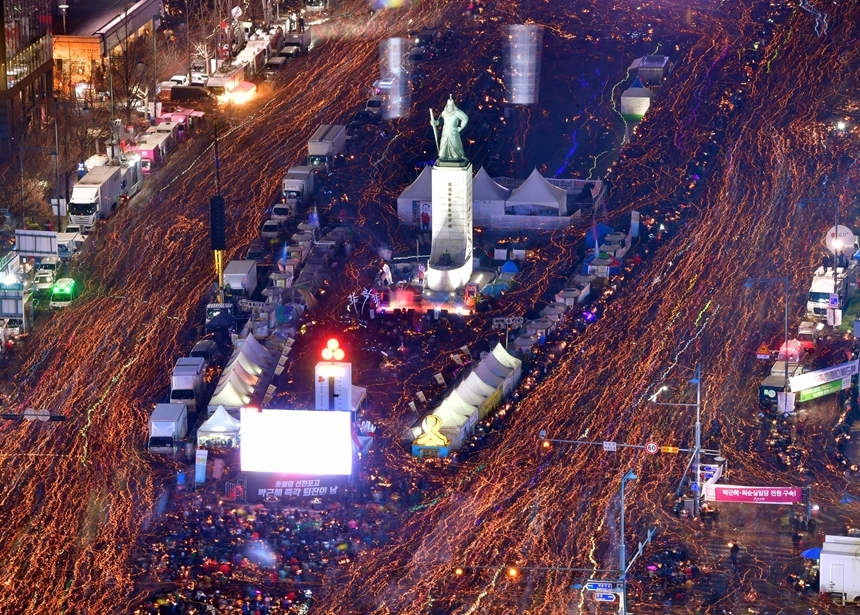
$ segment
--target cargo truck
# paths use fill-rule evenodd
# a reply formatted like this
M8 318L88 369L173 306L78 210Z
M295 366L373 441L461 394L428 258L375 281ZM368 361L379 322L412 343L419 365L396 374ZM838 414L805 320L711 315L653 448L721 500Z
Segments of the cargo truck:
M844 536L826 535L820 554L819 567L820 572L819 583L819 593L828 595L836 604L860 602L860 538L851 536Z
M859 268L853 261L848 267L839 267L835 269L831 267L819 267L814 273L813 279L808 293L806 315L810 318L822 320L827 318L827 311L831 304L831 295L835 296L836 303L833 307L844 311L856 288Z
M116 208L122 195L121 186L121 168L117 166L96 166L82 178L73 188L69 204L70 219L73 224L79 225L86 230L92 229L95 225L97 218L109 218Z
M311 28L305 28L303 32L295 31L288 32L284 35L283 46L278 54L284 57L294 57L309 50L311 45Z
M175 453L181 441L187 437L188 421L188 407L184 404L173 403L169 404L157 404L149 419L149 431L147 443L147 450L153 453L168 454Z
M335 167L337 158L344 153L346 142L346 129L344 125L331 125L323 124L314 133L308 143L307 166L323 169L327 171Z
M250 260L231 260L224 269L223 274L225 287L229 286L233 294L250 298L256 290L257 284L257 278L256 261Z
M314 191L314 168L309 166L296 166L289 168L282 181L282 193L288 203L292 203L298 205L304 205L308 203Z
M171 375L171 385L170 402L175 404L183 403L194 413L200 402L204 389L205 359L198 357L178 358Z
M777 361L773 367L769 376L760 384L759 391L759 401L761 405L766 406L777 403L778 399L778 393L784 392L787 380L786 375L786 367L788 371L788 378L800 375L807 372L806 367L802 364L790 361Z

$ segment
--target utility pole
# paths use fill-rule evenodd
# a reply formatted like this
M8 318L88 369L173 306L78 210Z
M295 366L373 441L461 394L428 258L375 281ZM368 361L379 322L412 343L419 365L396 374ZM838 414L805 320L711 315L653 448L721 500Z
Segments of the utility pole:
M632 470L628 470L621 480L620 493L621 504L620 527L620 573L621 591L619 601L619 615L626 615L626 603L627 599L626 592L626 573L627 569L626 554L625 531L625 485L627 481L639 479L638 477Z

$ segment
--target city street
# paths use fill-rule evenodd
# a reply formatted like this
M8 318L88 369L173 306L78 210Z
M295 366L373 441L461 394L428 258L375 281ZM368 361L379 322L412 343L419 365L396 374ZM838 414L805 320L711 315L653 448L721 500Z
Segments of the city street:
M831 140L827 122L853 85L859 56L852 40L860 15L854 6L828 16L826 32L809 10L765 3L611 6L585 0L574 3L501 2L477 18L463 15L463 4L427 0L369 15L363 0L341 3L310 55L295 60L251 102L219 111L221 187L227 202L228 258L238 255L253 238L288 166L302 162L308 138L319 123L345 122L363 105L377 72L378 42L430 22L452 32L447 55L424 64L424 86L413 94L412 114L354 140L346 166L323 180L318 206L332 220L342 209L356 233L355 252L338 273L278 384L274 407L307 407L313 402L312 366L321 343L333 333L355 354L354 382L368 388L367 418L381 427L365 471L423 484L421 502L407 508L383 488L379 504L397 510L395 521L378 511L380 541L324 572L312 613L540 613L615 612L618 604L600 605L578 584L618 565L621 479L630 469L639 477L626 483L626 542L630 556L652 526L659 531L629 574L631 613L714 612L800 613L815 603L785 586L786 574L804 569L791 539L788 507L724 505L715 520L686 519L672 511L688 456L576 445L541 447L540 430L550 438L691 447L695 411L648 401L664 383L672 384L660 401L690 404L696 389L687 383L701 363L703 444L728 459L731 485L811 486L820 528L838 533L860 515L860 488L832 461L833 427L842 411L834 395L818 402L799 440L808 455L801 467L781 468L766 448L757 403L756 347L782 329L782 286L744 289L748 276L790 278L789 309L792 327L802 319L806 288L833 211L796 208L801 195L853 196L855 136ZM202 323L205 298L214 277L208 234L208 199L214 192L214 154L207 135L197 135L152 178L144 193L101 229L79 265L88 287L80 303L44 320L28 341L10 393L14 412L30 406L68 415L66 423L4 426L0 504L4 518L0 555L0 602L9 613L131 613L150 592L135 561L151 535L158 500L180 466L155 460L143 451L146 420L154 401L165 395L171 363L188 351ZM398 227L395 199L414 176L414 164L434 157L428 108L440 108L452 93L471 118L464 140L467 155L493 175L524 178L536 167L547 177L602 178L609 169L610 197L596 219L625 232L633 209L662 220L639 244L643 262L622 278L598 321L540 350L529 366L542 371L533 389L523 392L485 447L454 465L415 461L401 436L417 417L407 404L451 363L451 352L465 344L486 351L500 336L490 328L494 315L535 315L572 273L591 223L530 241L533 252L514 288L493 312L456 320L430 338L393 331L378 345L408 350L384 365L377 350L359 349L364 333L341 325L348 295L370 285L378 271L378 248L385 243L397 254L415 254L415 233ZM504 39L503 26L527 21L545 27L540 105L503 107L504 92L491 71ZM641 125L630 135L614 106L632 60L653 52L668 54L675 66ZM834 354L850 348L851 341L834 337L826 343Z

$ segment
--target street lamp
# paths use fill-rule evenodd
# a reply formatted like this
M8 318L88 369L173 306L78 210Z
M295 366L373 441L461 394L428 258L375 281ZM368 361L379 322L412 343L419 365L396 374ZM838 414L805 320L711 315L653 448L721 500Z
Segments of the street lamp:
M649 402L662 406L689 407L696 407L695 443L690 460L684 474L685 476L691 462L694 464L695 478L695 495L693 499L693 516L697 518L699 511L700 499L702 495L701 474L700 467L702 447L701 444L701 382L702 378L701 371L701 365L697 363L695 375L689 382L697 385L696 403L679 403L657 402L656 399L658 394L663 391L667 390L667 386L661 386L656 393L649 397Z
M60 4L58 8L61 10L63 23L63 30L65 35L67 33L66 28L66 20L67 10L70 6L66 4Z
M784 328L785 354L784 358L785 376L785 380L783 392L785 401L784 410L788 410L788 380L789 376L788 363L789 356L788 333L789 313L788 309L789 289L789 278L758 278L752 277L747 279L744 285L745 288L750 288L756 283L779 283L784 284L785 288Z
M626 615L626 572L627 568L626 557L625 530L625 485L627 481L639 479L638 477L632 470L628 470L621 480L620 496L621 500L620 531L620 579L622 588L619 600L619 614Z

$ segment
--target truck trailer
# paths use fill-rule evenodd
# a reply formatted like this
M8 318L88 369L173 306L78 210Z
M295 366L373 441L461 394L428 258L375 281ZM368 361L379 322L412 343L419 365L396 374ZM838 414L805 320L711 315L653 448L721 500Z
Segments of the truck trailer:
M821 594L827 594L838 604L845 602L855 603L860 601L860 538L856 537L826 535L821 551L819 563L820 573L819 582L819 590Z
M251 297L256 290L257 284L257 280L256 261L250 260L232 260L226 266L223 272L224 282L225 286L229 286L233 294L243 296L247 298Z
M856 288L859 268L856 263L852 262L849 267L828 268L820 267L815 271L807 297L807 317L820 320L827 319L827 311L830 306L831 295L835 295L837 302L836 308L844 311Z
M205 359L201 358L188 357L178 359L171 374L171 385L170 402L174 404L183 403L194 413L200 402L204 389Z
M99 166L94 168L89 172L74 186L69 204L71 222L81 226L86 230L92 229L95 225L97 219L110 217L118 205L122 193L121 188L121 168L117 166Z
M346 142L346 129L344 125L331 125L323 124L314 133L308 143L307 166L329 170L335 167L337 158L344 153Z
M292 203L298 205L304 205L308 203L314 192L314 168L310 166L295 166L289 168L282 181L282 191L287 203Z
M175 453L181 441L187 437L188 421L188 407L184 404L170 403L172 404L157 404L149 419L149 430L147 444L147 450L152 453L169 454Z

